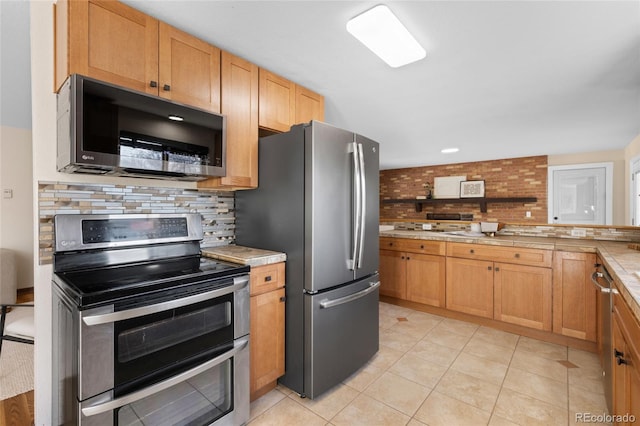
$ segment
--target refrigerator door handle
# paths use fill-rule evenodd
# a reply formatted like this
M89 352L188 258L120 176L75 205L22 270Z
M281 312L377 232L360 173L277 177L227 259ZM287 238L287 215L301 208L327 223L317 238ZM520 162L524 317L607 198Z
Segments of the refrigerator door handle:
M329 300L322 300L319 304L321 309L326 309L341 305L359 299L376 290L380 285L380 280L375 282L370 282L369 287L356 293L343 297L337 299Z
M361 224L360 229L358 258L356 266L358 269L362 267L362 262L364 242L365 230L366 204L366 182L363 144L359 143L357 146L358 150L360 166L360 178L361 194L360 198L361 208L360 210L361 216L360 220Z
M349 261L349 269L354 270L356 269L358 261L357 261L360 231L361 209L361 193L360 166L358 145L355 141L355 135L352 145L354 168L353 182L355 197L355 213L353 219L354 226L353 227L353 250L352 257Z

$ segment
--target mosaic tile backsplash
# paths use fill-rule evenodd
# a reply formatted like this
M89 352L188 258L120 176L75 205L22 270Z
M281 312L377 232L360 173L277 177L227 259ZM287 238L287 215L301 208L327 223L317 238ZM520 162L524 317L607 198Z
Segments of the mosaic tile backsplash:
M201 247L212 247L231 244L235 239L235 215L234 192L199 191L180 188L163 188L126 185L65 183L55 182L39 182L38 188L39 230L39 264L48 264L52 262L53 246L53 217L57 214L110 214L133 213L143 214L154 213L201 213L203 220L204 237Z

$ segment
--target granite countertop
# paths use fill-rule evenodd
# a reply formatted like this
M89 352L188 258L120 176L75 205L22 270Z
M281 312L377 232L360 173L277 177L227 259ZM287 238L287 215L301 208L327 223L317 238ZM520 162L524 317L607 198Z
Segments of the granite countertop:
M203 256L225 261L247 265L254 267L287 261L285 253L234 245L225 246L202 248L202 254Z
M589 239L574 239L516 236L474 237L453 236L436 232L400 230L380 231L380 237L388 237L433 240L506 246L578 252L591 252L599 255L607 269L618 285L622 297L628 304L638 319L640 319L640 251L635 250L628 247L629 242L595 240Z

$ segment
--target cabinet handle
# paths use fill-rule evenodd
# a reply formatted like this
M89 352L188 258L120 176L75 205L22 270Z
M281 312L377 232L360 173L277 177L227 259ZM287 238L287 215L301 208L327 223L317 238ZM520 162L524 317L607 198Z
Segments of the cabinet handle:
M486 268L490 271L493 269L491 268L493 267L489 266Z
M272 278L269 274L269 276L266 276L264 280L266 281L264 282L269 282L273 279Z
M150 87L154 88L158 86L158 83L157 82L152 80L151 82L150 80Z
M166 91L170 91L171 89L170 85L166 84L163 86L163 90Z
M624 353L619 351L618 350L614 348L614 357L618 358L619 357L623 357L624 355Z
M518 253L516 253L515 256L515 258L520 258L520 254Z
M499 267L495 267L495 272L499 272L500 271Z
M474 249L470 249L469 253L470 251L470 254L474 254L475 253Z
M286 300L286 296L283 296L279 298L280 302L285 302Z
M628 363L624 358L620 357L616 357L616 361L617 365L627 365Z

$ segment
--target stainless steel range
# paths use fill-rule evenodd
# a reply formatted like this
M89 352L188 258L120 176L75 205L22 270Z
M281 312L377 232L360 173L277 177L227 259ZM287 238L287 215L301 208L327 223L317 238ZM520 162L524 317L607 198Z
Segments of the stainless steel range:
M55 242L53 288L53 369L54 421L60 424L101 425L236 425L248 422L249 416L249 267L232 264L201 257L199 243L203 235L200 214L157 215L123 215L59 215L55 217Z

